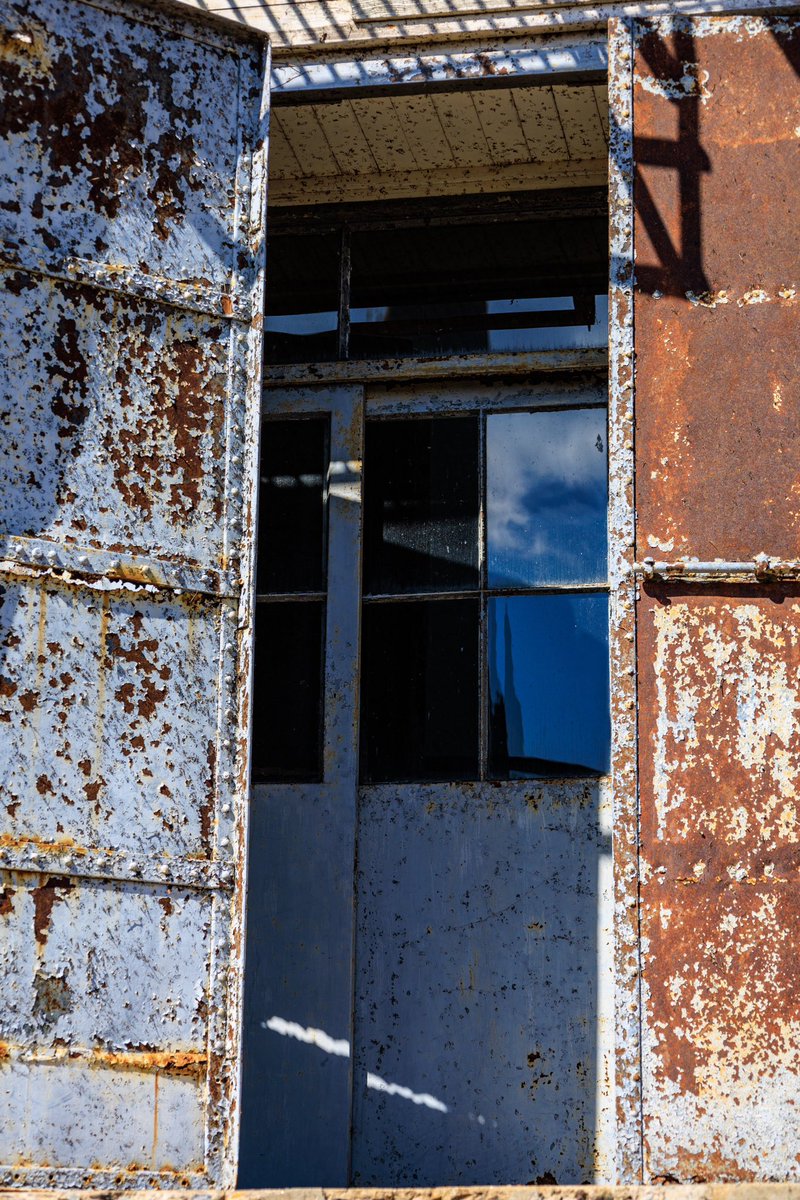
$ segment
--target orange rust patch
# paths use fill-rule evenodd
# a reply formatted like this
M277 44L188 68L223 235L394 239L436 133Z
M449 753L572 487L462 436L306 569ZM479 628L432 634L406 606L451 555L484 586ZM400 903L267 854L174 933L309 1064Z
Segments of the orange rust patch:
M44 945L47 940L52 910L56 902L64 898L60 893L65 893L73 889L74 885L71 880L61 877L50 877L40 886L33 890L34 914L34 935L38 945Z

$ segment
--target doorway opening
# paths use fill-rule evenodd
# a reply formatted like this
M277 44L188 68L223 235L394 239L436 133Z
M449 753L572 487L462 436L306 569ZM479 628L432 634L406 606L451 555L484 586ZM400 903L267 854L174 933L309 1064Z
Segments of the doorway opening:
M454 91L278 111L269 258L261 499L240 1186L601 1183L612 1177L610 824L606 539L607 196L599 176L607 139L600 84Z

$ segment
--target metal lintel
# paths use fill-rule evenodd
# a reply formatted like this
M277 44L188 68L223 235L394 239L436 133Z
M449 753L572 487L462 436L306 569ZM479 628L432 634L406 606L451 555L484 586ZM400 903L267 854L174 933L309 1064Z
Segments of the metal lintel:
M391 375L393 381L419 379L451 379L490 375L528 374L532 372L548 372L595 371L607 369L608 352L604 349L563 350L453 355L427 359L384 358L369 360L319 364L315 363L267 367L264 379L265 389L270 390L284 385L369 382L373 380L384 381Z
M272 103L318 103L341 100L343 91L357 90L359 95L395 93L399 87L408 95L438 87L451 88L467 84L500 87L561 83L599 83L605 80L608 58L605 42L593 34L564 43L551 38L537 47L530 44L521 47L463 53L445 53L341 61L280 63L275 66L272 76Z

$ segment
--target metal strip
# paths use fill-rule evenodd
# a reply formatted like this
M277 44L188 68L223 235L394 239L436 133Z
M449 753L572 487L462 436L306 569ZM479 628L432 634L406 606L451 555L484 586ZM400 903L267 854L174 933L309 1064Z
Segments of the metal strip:
M194 280L178 280L150 274L124 264L110 264L75 258L62 259L55 257L45 261L33 258L26 250L19 251L13 257L8 255L8 242L0 262L0 271L19 272L76 286L85 286L129 299L141 299L218 319L250 322L252 313L233 297L216 289L211 289Z
M479 382L451 383L447 381L421 388L417 385L373 387L367 393L367 418L386 418L416 414L452 415L480 411L525 411L543 409L568 409L607 406L608 387L605 372L592 375L568 372L562 379L545 380L529 379L515 383Z
M641 1078L641 978L639 916L639 812L637 770L635 581L633 574L635 525L634 488L634 338L633 313L634 216L633 201L633 111L632 22L620 19L610 22L609 52L610 150L610 350L609 410L609 549L612 754L615 981L617 1183L639 1184L643 1177L643 1144Z
M544 373L567 371L595 372L606 369L608 357L604 349L515 352L486 355L456 355L427 359L388 358L325 364L313 363L282 366L269 366L265 374L265 387L272 389L284 386L330 383L352 383L384 380L390 375L394 380L467 378L473 376Z
M240 584L235 572L189 566L163 560L55 542L40 538L31 538L13 535L0 535L0 572L29 578L43 576L57 577L61 582L78 586L101 582L105 588L164 590L229 598L237 597Z
M267 176L270 93L270 47L266 42L260 65L243 56L240 60L238 107L239 153L237 239L243 250L234 277L254 317L246 330L230 328L231 402L228 411L224 532L225 558L241 580L236 614L223 607L220 647L220 681L217 759L220 771L217 811L216 853L231 854L234 866L233 898L216 893L213 912L212 995L217 995L209 1019L209 1098L206 1133L206 1169L224 1187L235 1187L238 1167L241 1102L242 1041L247 876L249 845L251 736L255 610L257 513L259 482L260 422L263 359L262 320L266 259ZM227 823L232 843L229 850L224 832Z
M562 39L551 39L533 47L530 40L519 46L481 52L446 53L315 63L281 63L274 68L272 78L273 98L278 103L287 101L296 102L303 96L308 96L310 102L320 103L320 93L346 89L387 88L393 91L402 88L406 93L415 86L430 90L431 85L461 82L489 81L506 87L519 80L528 83L541 79L548 84L561 81L556 76L593 72L604 74L609 63L605 42L592 33L583 38L575 37L565 46Z
M67 876L72 879L95 879L125 883L134 880L145 884L170 885L199 890L230 890L234 880L234 865L232 860L225 862L203 862L188 859L162 858L151 856L133 861L128 856L110 851L106 853L95 849L66 845L34 843L7 844L0 844L0 871L38 874L52 876Z

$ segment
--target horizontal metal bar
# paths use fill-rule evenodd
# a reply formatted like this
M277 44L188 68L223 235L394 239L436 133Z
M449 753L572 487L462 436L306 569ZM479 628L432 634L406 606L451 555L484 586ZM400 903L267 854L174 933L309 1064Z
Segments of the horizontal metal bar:
M0 872L32 873L82 879L92 879L123 883L133 882L157 886L172 885L193 890L228 890L234 886L234 862L213 862L153 856L133 858L128 855L75 846L26 841L19 839L13 843L0 844Z
M242 303L240 299L193 280L178 280L143 272L137 268L121 264L107 264L72 257L47 261L35 259L26 252L10 254L6 245L0 261L0 271L18 272L75 286L85 286L133 299L149 300L185 311L220 319L250 323L251 317L250 306Z
M371 604L380 603L433 600L437 601L454 600L478 599L483 595L489 598L499 598L548 594L602 593L609 591L608 583L573 583L569 584L552 584L499 588L471 589L462 591L364 594L362 602Z
M239 594L240 582L235 572L186 565L143 556L125 554L47 540L13 535L0 535L0 572L7 574L24 574L30 578L32 574L57 576L60 582L71 583L78 586L89 581L102 581L107 588L144 588L233 598Z
M325 602L328 593L322 592L314 592L312 593L258 593L256 597L257 603L262 604L281 604L295 602Z
M369 382L377 379L385 382L390 372L393 380L464 378L492 375L543 372L597 371L607 369L608 354L606 347L597 349L525 351L493 354L459 354L430 358L384 358L371 360L325 363L312 363L265 366L264 388L274 388L281 385L344 382Z
M727 561L723 560L703 561L688 559L671 562L660 562L648 557L633 566L635 573L645 579L659 579L669 581L752 581L759 582L777 579L800 580L800 560L786 560L760 553L751 561Z
M429 54L306 63L278 63L272 71L272 100L279 104L305 99L315 104L344 90L401 92L406 95L423 88L427 91L438 85L453 87L467 83L489 83L495 86L509 86L542 82L546 84L567 83L575 76L596 75L602 79L607 70L608 56L604 39L590 35L574 38L566 45L553 41L535 46L530 43L515 49L505 48L491 51Z

